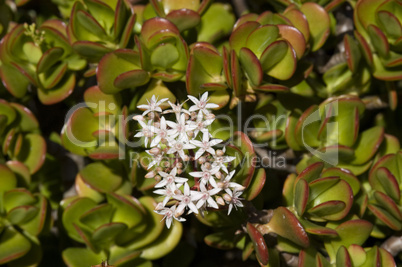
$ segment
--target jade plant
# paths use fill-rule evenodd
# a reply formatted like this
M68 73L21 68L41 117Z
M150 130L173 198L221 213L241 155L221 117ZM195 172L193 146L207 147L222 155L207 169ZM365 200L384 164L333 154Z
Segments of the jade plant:
M41 261L42 255L42 248L39 236L44 233L50 230L51 222L50 214L51 210L45 197L38 193L32 193L24 187L29 181L29 171L20 162L14 161L10 161L5 164L0 164L1 181L0 198L1 213L0 220L0 242L1 246L0 259L0 264L7 264L10 266L27 266L36 265Z
M83 0L21 1L0 0L0 266L203 266L207 265L228 266L398 266L402 264L401 233L402 226L401 173L402 108L400 104L402 19L400 0L221 1L201 0Z

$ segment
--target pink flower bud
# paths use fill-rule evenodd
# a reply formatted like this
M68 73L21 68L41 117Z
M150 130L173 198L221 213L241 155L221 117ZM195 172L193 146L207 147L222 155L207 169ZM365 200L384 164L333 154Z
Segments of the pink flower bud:
M164 207L162 202L160 202L156 205L155 210L157 211L163 209Z
M223 197L224 200L228 202L231 202L232 201L232 197L228 194L224 194Z
M161 153L161 149L157 147L155 147L151 149L150 148L149 153L150 153L154 155L157 155Z
M206 115L205 118L207 120L214 119L215 117L215 115L211 113L210 113Z
M200 164L204 164L206 162L206 158L203 156L202 156L198 159L198 163Z
M148 172L145 176L145 178L154 178L156 174L155 171L152 171Z
M218 205L224 206L225 204L225 203L222 197L218 196L215 198L217 203L218 203Z
M183 216L184 210L183 208L181 211L176 209L174 215L174 217L179 218L182 214Z
M137 116L133 116L133 120L140 121L144 121L145 120L143 116L141 115L135 115Z

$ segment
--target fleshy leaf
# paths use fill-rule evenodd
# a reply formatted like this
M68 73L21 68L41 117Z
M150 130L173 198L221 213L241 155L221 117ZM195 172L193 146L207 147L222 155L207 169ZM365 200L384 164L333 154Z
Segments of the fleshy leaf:
M0 264L4 264L9 262L15 259L17 259L27 254L31 247L31 243L20 233L12 227L7 227L2 233L0 237L1 248L0 253Z
M330 31L330 18L328 14L323 7L315 3L311 2L307 2L302 5L300 9L306 17L308 22L310 33L310 38L312 45L312 51L315 51L322 47L329 35Z
M257 258L262 265L264 265L268 264L269 257L267 245L266 244L263 236L252 224L248 223L247 224L247 231L253 243L255 251L256 251Z

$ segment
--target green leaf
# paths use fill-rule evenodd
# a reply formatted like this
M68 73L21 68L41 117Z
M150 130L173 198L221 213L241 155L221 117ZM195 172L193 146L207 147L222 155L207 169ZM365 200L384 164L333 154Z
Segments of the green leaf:
M97 206L91 209L86 212L80 217L80 221L84 224L87 225L94 230L102 225L110 223L115 209L114 209L112 205L106 203Z
M45 197L41 195L37 195L35 196L39 199L38 200L35 206L38 208L38 211L34 217L34 218L23 224L19 226L30 234L34 236L36 236L40 234L44 229L49 230L51 225L50 222L51 218L50 217L50 212L48 212L48 205L49 205Z
M43 104L48 105L54 104L59 102L63 100L69 96L73 91L75 86L75 74L71 72L64 76L60 82L49 90L38 90L38 95L39 99Z
M99 63L97 70L97 78L99 87L104 93L109 94L113 94L123 90L115 86L115 79L120 75L129 71L136 70L140 69L138 65L133 61L135 58L139 58L138 54L131 50L117 50L113 52L108 54L103 57ZM113 68L110 67L113 66Z
M162 18L153 18L146 21L143 25L141 31L141 37L145 44L148 49L152 49L156 46L162 43L172 42L177 40L180 34L179 30L173 23L166 19Z
M343 246L342 246L338 249L336 257L336 267L352 267L352 263L351 258L347 249Z
M370 37L371 42L375 49L381 57L386 58L389 54L389 44L387 39L383 32L376 26L374 25L369 25L367 29L367 31Z
M301 223L304 228L306 232L314 235L327 236L334 237L338 236L337 231L328 227L324 227L314 223L308 220L306 220L299 218L300 223Z
M279 30L277 26L275 25L264 25L257 28L248 35L247 40L244 46L248 48L256 55L258 59L266 49L271 44L279 37ZM239 53L238 50L237 53Z
M158 68L159 67L163 69L167 69L171 67L179 58L179 54L175 46L169 43L165 43L167 44L162 44L156 47L153 51L151 55L151 62L154 66Z
M116 236L121 233L127 229L127 225L123 223L112 222L107 224L102 225L93 231L92 236L92 242L98 247L105 248L109 248L111 244L113 244Z
M374 156L383 140L384 136L384 129L379 126L368 129L360 134L358 139L353 147L355 151L355 158L351 162L351 164L358 165L364 164L368 161Z
M393 216L399 220L402 220L402 216L401 212L395 202L390 197L385 194L381 192L375 191L374 193L374 197L378 204L382 206L385 209Z
M354 266L361 266L366 260L366 253L362 247L358 245L353 244L348 247L349 256L350 254L351 258L352 261L353 265Z
M353 244L358 245L362 245L366 241L370 234L374 226L369 222L364 220L356 219L358 220L350 220L340 224L335 229L338 233L339 237L332 239L328 239L324 241L325 247L329 253L331 259L336 257L335 253L336 253L341 246L348 247Z
M10 103L10 105L14 108L18 115L19 124L20 130L26 132L37 131L39 128L39 124L36 118L32 112L27 108L24 106L20 104L14 103Z
M0 181L0 193L3 192L10 190L16 187L17 185L17 178L10 168L6 165L2 164L0 164L0 177L2 177Z
M67 265L72 267L91 266L97 265L99 264L106 259L107 259L107 255L102 251L98 253L96 253L86 248L67 248L62 252L62 256L64 261Z
M132 250L137 250L146 246L157 240L163 231L166 227L164 221L160 221L164 218L160 215L154 212L154 210L156 203L153 198L148 196L144 196L139 199L140 203L142 204L145 209L144 217L146 218L145 223L145 228L138 229L139 232L134 232L134 236L130 237L130 229L118 238L121 240L117 240L117 244L127 243L126 244L127 249Z
M166 18L170 21L176 25L181 32L185 30L190 29L196 26L201 22L201 18L199 14L197 12L187 9L180 9L178 10L174 10L167 15Z
M114 11L111 7L102 1L92 0L84 0L84 2L92 16L96 19L95 20L102 24L101 26L106 30L110 30L113 26L114 22L114 15L115 17Z
M79 24L88 31L96 36L100 39L102 39L106 36L106 32L96 19L87 12L86 12L82 10L78 10L76 14L77 19Z
M106 165L101 162L95 162L89 164L79 172L84 182L94 189L100 192L104 193L109 192L113 192L121 186L122 182L122 176L121 172L117 169Z
M384 167L380 167L376 168L374 167L370 173L371 174L369 180L370 183L373 188L380 191L385 193L395 200L395 201L399 202L400 198L400 193L399 186L398 182L395 177L388 169Z
M308 42L310 38L310 34L309 25L305 16L301 11L295 8L287 8L284 12L283 14L286 18L290 20L290 21L293 25L295 27L303 34L305 41L306 42Z
M324 164L321 162L317 162L312 164L307 167L297 176L297 180L300 179L304 179L308 182L311 182L315 180L320 177L320 175L324 167Z
M22 163L18 161L7 161L6 165L10 168L15 175L17 179L17 183L19 187L21 185L25 186L29 185L31 181L31 176L28 167ZM7 175L0 175L1 177L5 177ZM1 164L0 166L0 173L1 171ZM7 180L6 178L3 179Z
M80 226L84 226L80 221L80 217L89 210L93 208L97 205L96 202L91 199L87 198L77 198L66 207L63 213L62 218L62 222L65 229L69 236L73 239L79 242L83 242L82 238L77 231L74 225Z
M250 34L260 26L261 25L257 22L253 21L249 21L242 24L235 29L231 35L229 41L231 48L238 54L239 52L242 47L246 47L246 43Z
M287 208L283 207L279 207L275 209L272 217L268 224L263 226L267 228L267 233L274 232L279 235L289 240L302 247L308 247L310 242L306 232L303 227L298 220Z
M42 56L42 52L39 46L38 46L32 42L27 42L23 44L22 49L29 62L33 64L37 64L41 58Z
M221 75L223 67L223 61L221 57L214 47L199 45L193 48L188 64L188 68L186 76L186 82L187 92L193 95L197 95L203 92L201 89L201 86L206 83L210 83L220 81L222 81Z
M27 92L28 86L30 83L26 76L22 74L19 70L12 65L11 65L4 63L0 65L0 76L6 89L14 96L18 98L22 98L26 93Z
M302 33L296 28L292 26L281 24L283 25L277 25L279 32L280 36L289 42L291 46L295 51L296 53L297 59L299 59L303 56L306 49L306 42L304 37Z
M0 264L4 264L21 257L28 253L31 248L31 244L25 237L12 227L10 226L5 229L0 236L0 242L1 246L0 255Z
M170 229L165 229L159 237L155 242L151 243L151 245L144 248L141 254L141 258L149 260L155 260L160 258L166 255L170 252L176 247L180 240L182 235L183 229L182 225L179 221L175 221Z
M228 230L216 232L208 235L204 237L204 242L208 245L214 248L221 249L233 249L235 246L235 230L231 229L228 229Z
M344 36L345 54L349 69L353 72L357 72L359 64L361 57L361 53L357 43L354 41L350 35L346 35Z
M384 10L380 10L377 14L382 29L392 38L397 39L401 36L402 36L402 27L400 22L396 16L390 12Z
M201 17L201 26L198 32L197 41L202 42L214 43L223 35L228 35L232 32L235 21L235 17L233 13L232 9L230 5L225 3L213 3Z
M242 66L247 75L253 85L259 85L262 81L263 77L263 73L261 65L258 59L255 55L250 49L244 47L240 49L239 55L239 59Z
M143 209L140 205L137 200L130 196L119 195L114 193L108 193L106 196L109 204L110 204L116 209L113 215L112 222L123 222L130 228L135 226L141 223L144 219L144 213Z
M310 41L312 45L311 48L312 51L317 51L321 47L322 47L328 37L330 33L330 18L328 14L324 8L317 4L313 2L307 2L300 7L300 11L302 11L306 18L308 22L310 33Z
M309 187L307 181L304 179L299 179L296 184L294 191L294 201L293 205L294 205L298 215L302 216L305 210L308 203L309 195Z
M324 170L321 175L322 178L327 177L338 177L348 183L352 189L353 193L355 197L360 190L360 181L350 172L346 170L338 168L329 168L325 170Z
M33 196L31 192L26 189L22 188L15 188L17 189L12 189L4 193L4 198L3 207L4 207L6 211L8 211L16 207L26 205L31 205L35 203L36 201L35 197Z
M315 206L312 208L308 210L308 213L321 218L327 218L327 217L340 212L344 210L346 206L344 202L335 200L331 200L333 201L328 201Z
M263 236L261 232L256 229L252 224L248 222L247 225L247 231L253 243L254 249L255 249L258 261L263 265L264 265L268 264L269 258L268 249Z
M111 49L101 44L89 41L76 41L72 46L75 51L82 56L91 60L92 61L98 61L106 54L112 51Z
M66 73L67 69L67 63L63 63L49 69L45 72L38 74L39 80L44 89L50 89L56 86L62 79Z
M348 183L343 180L339 180L337 183L322 193L309 204L315 206L322 205L322 203L329 201L328 206L333 206L335 210L332 214L324 215L320 213L319 218L313 218L319 221L323 219L328 220L339 220L345 217L349 212L352 206L353 202L353 192L351 188ZM324 204L322 207L326 209ZM330 179L328 178L322 178L325 179ZM339 203L343 202L344 204Z
M281 61L285 56L288 48L288 46L286 42L282 40L274 42L265 49L262 54L260 59L261 65L262 67L264 72L268 71Z
M248 187L244 192L242 196L247 200L250 201L257 197L263 188L266 180L266 173L264 169L262 168L258 168L254 173L251 184Z
M29 169L31 174L37 172L43 164L45 159L46 151L46 143L44 139L41 135L35 134L27 134L24 138L22 146L21 151L15 159L25 164Z
M58 47L55 47L51 48L44 53L40 59L37 65L37 73L40 74L47 71L50 68L58 61L60 60L62 55L63 55L64 51L62 48Z
M387 226L393 230L398 231L400 231L402 229L402 225L401 220L394 217L391 213L384 209L376 205L369 204L368 207L369 209L375 216L377 218Z
M34 206L30 206L24 205L26 206L19 206L12 209L7 213L7 219L13 224L22 224L32 219L37 214L38 210L39 209Z

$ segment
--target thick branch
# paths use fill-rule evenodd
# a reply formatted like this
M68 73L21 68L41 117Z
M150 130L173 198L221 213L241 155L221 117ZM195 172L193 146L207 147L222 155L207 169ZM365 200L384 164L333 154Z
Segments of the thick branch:
M401 251L402 253L402 236L392 236L386 240L381 246L381 247L391 253L392 256L394 257L400 253Z

